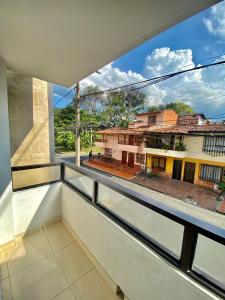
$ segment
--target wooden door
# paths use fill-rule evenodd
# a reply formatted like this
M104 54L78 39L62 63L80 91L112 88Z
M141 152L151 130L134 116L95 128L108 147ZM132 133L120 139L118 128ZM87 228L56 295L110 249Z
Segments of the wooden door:
M128 166L132 168L134 167L134 153L129 153L128 156Z
M189 162L185 162L184 178L183 179L185 182L194 183L195 172L196 164L194 163Z
M133 145L134 143L134 137L135 136L131 135L129 137L129 145Z
M127 162L127 151L122 151L122 164L126 164Z
M172 179L179 180L181 180L182 166L182 160L174 160L173 166L173 170Z

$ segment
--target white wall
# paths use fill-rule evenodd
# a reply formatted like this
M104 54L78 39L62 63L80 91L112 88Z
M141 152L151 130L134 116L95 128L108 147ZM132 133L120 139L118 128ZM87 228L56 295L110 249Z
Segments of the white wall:
M12 192L11 173L10 150L9 120L8 111L8 106L7 83L6 66L4 61L0 59L0 131L1 135L0 156L0 234L0 245L8 242L13 239L13 229L12 206Z
M31 231L39 228L46 224L53 222L61 217L61 182L53 184L47 185L22 191L16 192L13 195L13 207L14 229L15 235Z
M203 160L207 160L217 162L221 162L225 163L225 155L217 156L213 156L203 152L202 151L204 137L202 136L184 136L184 144L186 145L187 153L187 157L192 158L200 159Z
M195 283L173 267L130 235L85 201L68 187L64 185L62 187L62 216L72 228L100 264L116 284L118 284L130 300L146 300L153 299L162 300L175 299L190 300L217 299L217 298Z

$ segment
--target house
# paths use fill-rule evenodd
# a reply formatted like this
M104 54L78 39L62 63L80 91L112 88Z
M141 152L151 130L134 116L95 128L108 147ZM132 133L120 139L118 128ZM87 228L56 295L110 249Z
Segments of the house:
M138 114L136 116L136 120L130 123L127 129L121 128L112 128L104 130L98 131L98 135L99 133L103 137L95 142L96 146L103 148L103 152L106 157L110 157L116 160L118 160L132 168L135 165L141 166L144 170L145 166L145 159L146 157L144 149L145 147L144 139L144 135L149 128L153 128L163 126L166 122L167 126L176 124L178 116L174 111L170 110L166 110L158 112L153 112Z
M146 141L144 151L146 154L146 168L149 172L153 169L157 170L160 174L174 179L209 187L213 187L213 185L225 180L225 124L221 123L210 123L212 124L198 125L179 125L163 128L148 129L145 135Z
M149 173L156 173L174 179L209 187L213 187L225 179L225 124L221 123L210 123L203 114L190 114L179 117L172 109L158 112L138 114L135 121L130 123L128 129L114 128L98 131L103 137L102 141L97 141L96 144L104 149L104 155L118 160L132 168L135 165L139 165Z

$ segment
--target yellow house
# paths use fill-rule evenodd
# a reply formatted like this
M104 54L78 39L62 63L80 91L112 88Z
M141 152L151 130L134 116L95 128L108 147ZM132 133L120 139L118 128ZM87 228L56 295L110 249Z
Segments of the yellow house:
M178 125L174 126L157 128L153 129L149 128L146 134L146 140L144 150L146 154L146 170L149 172L157 172L164 176L167 176L173 179L201 185L211 187L225 180L225 124L221 123L210 124L206 124L200 125Z

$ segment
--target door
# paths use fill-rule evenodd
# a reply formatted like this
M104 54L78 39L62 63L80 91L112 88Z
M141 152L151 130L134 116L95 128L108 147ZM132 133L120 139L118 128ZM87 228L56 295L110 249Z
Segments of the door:
M129 153L128 156L128 166L132 168L134 167L134 153Z
M122 151L122 164L126 164L127 162L127 151Z
M195 172L196 164L194 163L189 162L185 162L184 178L183 179L184 181L190 183L194 183Z
M182 160L174 160L173 166L173 170L172 179L179 180L181 180L182 166Z
M129 145L133 145L134 143L134 137L135 136L131 135L129 137Z

